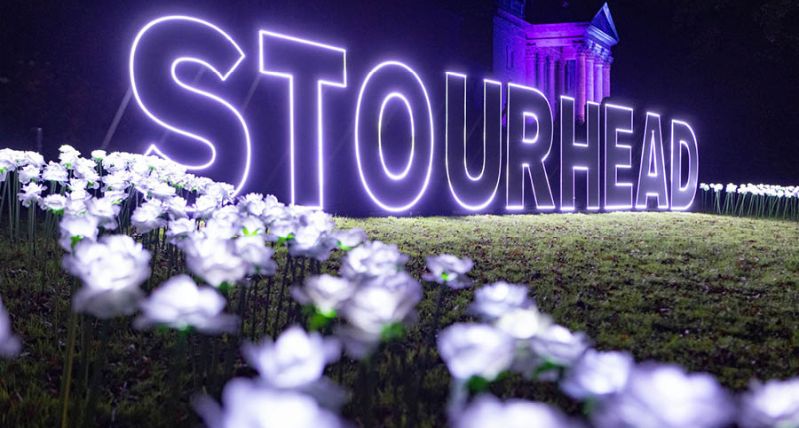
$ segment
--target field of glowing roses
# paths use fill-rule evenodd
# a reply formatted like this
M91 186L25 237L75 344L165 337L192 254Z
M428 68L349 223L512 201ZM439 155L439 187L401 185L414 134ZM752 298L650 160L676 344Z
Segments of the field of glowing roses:
M712 215L652 213L448 219L336 219L322 212L280 203L273 197L254 194L232 197L233 186L194 176L159 158L95 151L86 159L70 146L62 146L59 159L47 162L39 153L0 150L0 226L3 236L0 320L0 426L109 426L314 427L363 426L548 427L798 427L799 419L799 337L797 330L799 255L794 248L799 236L791 204L751 197L749 202L704 194L722 213L780 218L776 220L731 219ZM735 242L748 240L747 252L715 236L733 230ZM706 230L705 240L690 238L696 225ZM612 241L624 242L624 252L609 250ZM710 315L679 299L696 300ZM641 223L668 227L635 229ZM578 229L593 221L598 229ZM715 317L724 327L709 324Z

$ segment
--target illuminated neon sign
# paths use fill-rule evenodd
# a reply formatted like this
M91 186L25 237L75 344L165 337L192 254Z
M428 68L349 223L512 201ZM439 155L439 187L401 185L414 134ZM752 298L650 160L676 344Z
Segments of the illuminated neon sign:
M512 212L597 210L687 210L693 202L698 184L698 141L692 126L683 120L670 120L670 146L664 147L662 116L648 111L641 131L635 128L634 108L613 103L587 102L584 114L575 111L575 99L563 95L554 101L536 88L488 79L482 79L482 117L473 120L482 126L476 137L467 133L467 75L449 70L433 84L405 62L395 59L377 62L356 85L350 85L346 48L302 37L261 29L257 30L257 51L248 55L257 60L244 62L249 57L229 33L208 20L178 15L157 18L143 26L133 39L129 59L129 75L133 96L144 115L157 126L182 138L181 147L154 141L146 152L175 161L194 171L205 171L213 165L224 165L236 192L263 191L248 179L256 161L252 156L253 147L270 140L269 136L251 136L250 127L258 120L198 80L204 72L223 85L242 68L254 66L258 78L283 83L287 96L286 146L289 154L290 203L325 208L326 187L344 172L329 173L325 148L331 144L350 146L362 192L374 208L388 213L410 213L428 192L436 169L443 166L453 210L468 212L495 210ZM326 140L326 110L352 111L351 139ZM355 105L342 107L334 95L357 90ZM433 99L430 87L443 82L443 100ZM214 117L213 126L194 117L199 111ZM396 144L389 150L385 138L403 142L398 155ZM436 118L436 112L443 101L443 117ZM585 124L578 124L576 117L585 117ZM158 101L166 99L173 103L167 106Z

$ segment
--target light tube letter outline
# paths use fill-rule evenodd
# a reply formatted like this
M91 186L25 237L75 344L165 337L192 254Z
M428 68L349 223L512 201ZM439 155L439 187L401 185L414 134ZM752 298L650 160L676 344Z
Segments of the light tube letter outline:
M551 152L553 137L552 111L545 95L537 89L508 82L507 109L506 168L506 210L524 210L526 181L528 177L531 184L536 209L541 211L556 209L545 164ZM529 138L527 133L528 119L534 119L537 128L534 138ZM511 171L517 178L512 180Z
M288 80L289 116L290 172L290 195L292 205L301 205L324 209L324 108L323 93L325 87L347 88L347 51L343 48L262 29L259 33L259 72L265 75L283 78ZM303 124L309 105L307 90L313 80L316 84L316 131L315 137L307 123ZM311 68L308 64L309 59L316 60ZM316 140L315 157L312 140ZM316 163L308 170L303 167Z
M694 200L697 191L699 171L699 161L698 142L694 131L691 126L687 122L679 120L672 120L671 145L671 210L680 211L686 210L690 208ZM688 178L684 187L682 184L683 146L686 150L688 155Z
M183 56L172 59L169 69L172 80L181 88L189 92L211 100L220 105L233 114L240 125L244 140L245 159L240 178L232 195L238 194L247 183L251 162L251 140L247 124L243 117L234 106L220 97L192 86L182 81L177 74L178 66L187 63L196 64L213 73L220 81L226 82L246 57L243 51L231 36L212 23L195 17L180 15L162 16L149 22L136 35L132 44L129 57L128 69L133 97L141 109L153 122L170 131L201 143L210 150L210 159L202 164L184 164L173 160L160 148L153 143L144 154L154 154L183 166L188 170L205 170L214 165L217 159L217 147L207 138L179 127L162 118L152 110L152 106L143 99L136 72L141 46L145 37L157 29L163 29L173 23L195 24L203 35L212 35L214 40L219 42L219 51L208 50L207 54L213 61L208 61L195 56ZM195 51L199 48L194 46Z
M636 196L636 204L635 209L647 210L648 197L653 197L657 198L657 208L662 210L669 209L668 188L666 178L665 162L661 126L661 118L659 114L647 112L645 125Z
M600 209L600 126L599 122L600 114L600 104L587 100L585 108L586 142L577 142L575 132L575 99L567 96L560 96L561 154L561 187L560 198L561 202L560 211L567 212L575 210L577 172L584 172L586 184L586 210L595 211Z
M632 169L632 145L619 144L619 134L633 134L633 108L607 103L605 107L604 121L605 125L605 183L604 210L627 210L633 208L633 182L618 182L618 176L619 169Z
M473 175L469 170L467 159L467 120L466 87L467 75L459 73L446 72L445 101L445 168L450 192L459 206L470 211L481 211L491 204L495 197L500 185L502 165L502 83L494 80L483 79L482 165L479 174ZM489 146L496 147L497 160L489 165ZM462 85L462 91L458 86ZM462 122L462 127L458 126Z
M435 136L432 108L427 90L420 76L409 66L399 61L389 60L378 64L366 76L359 91L356 105L354 141L356 161L361 182L370 199L383 210L396 213L410 210L424 196L431 178L435 145ZM407 163L400 173L389 170L383 154L382 132L384 111L392 100L401 100L410 117L411 137L412 145ZM399 80L389 78L397 75ZM369 144L376 139L376 144ZM429 143L421 142L429 139ZM375 168L378 163L381 167Z

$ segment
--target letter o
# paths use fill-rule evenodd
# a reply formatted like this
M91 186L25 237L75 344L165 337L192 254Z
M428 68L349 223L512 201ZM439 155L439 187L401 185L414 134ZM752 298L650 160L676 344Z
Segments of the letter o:
M367 75L363 82L358 95L355 117L355 152L359 175L365 190L374 203L388 212L401 212L412 208L424 195L431 177L434 151L434 128L431 105L425 85L417 73L407 65L396 61L387 61L377 65ZM390 171L384 159L382 137L383 115L387 105L392 100L402 102L410 118L411 147L407 162L399 173Z

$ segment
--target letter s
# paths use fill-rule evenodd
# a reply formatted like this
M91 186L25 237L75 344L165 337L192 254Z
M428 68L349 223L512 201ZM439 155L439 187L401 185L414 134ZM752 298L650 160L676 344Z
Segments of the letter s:
M141 29L135 38L130 52L129 69L132 92L139 106L148 117L162 127L189 140L176 141L168 152L154 144L146 151L182 164L189 170L204 170L216 165L215 178L235 183L235 193L239 192L246 183L251 163L251 143L248 129L243 117L230 103L218 96L199 88L197 84L202 73L210 71L222 82L226 81L244 59L245 54L232 38L218 27L206 21L188 16L166 16L151 21ZM189 66L199 71L193 82L183 81L177 71L184 66ZM186 162L178 162L175 158L180 158ZM165 78L167 71L172 78Z

